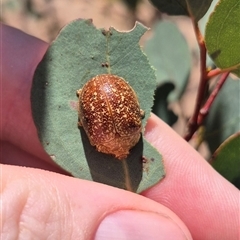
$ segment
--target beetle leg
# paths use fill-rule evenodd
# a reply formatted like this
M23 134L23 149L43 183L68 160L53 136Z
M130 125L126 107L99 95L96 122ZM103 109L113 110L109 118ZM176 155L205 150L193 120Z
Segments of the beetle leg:
M79 118L78 123L78 127L82 127L82 124Z
M80 89L76 91L77 98L78 97L79 97L81 93L82 89Z
M140 109L140 115L143 120L145 116L145 114L144 110Z

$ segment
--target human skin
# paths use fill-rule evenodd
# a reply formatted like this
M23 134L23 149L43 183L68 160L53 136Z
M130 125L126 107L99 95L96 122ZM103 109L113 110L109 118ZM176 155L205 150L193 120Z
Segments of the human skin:
M30 90L34 70L46 51L48 44L13 28L2 25L0 42L1 54L1 116L0 120L1 156L1 178L2 222L1 239L47 239L113 239L114 234L121 239L159 239L191 239L190 232L193 239L214 240L218 239L234 240L239 238L239 190L217 173L193 148L157 117L152 115L147 124L145 132L145 137L163 156L167 176L157 184L139 195L102 184L74 178L68 175L51 161L49 157L44 151L38 139L36 129L32 119L30 107Z

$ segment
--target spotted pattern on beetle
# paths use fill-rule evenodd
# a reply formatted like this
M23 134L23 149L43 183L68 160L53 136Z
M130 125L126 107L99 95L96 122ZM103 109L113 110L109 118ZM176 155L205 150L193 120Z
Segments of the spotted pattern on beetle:
M144 112L140 108L136 94L130 85L122 78L118 76L110 74L101 74L103 75L98 75L89 80L83 87L83 88L77 91L79 99L79 126L82 126L86 132L90 141L91 145L96 146L97 150L104 153L113 155L119 159L125 159L129 153L129 151L139 140L141 135L142 125L141 121L144 116Z

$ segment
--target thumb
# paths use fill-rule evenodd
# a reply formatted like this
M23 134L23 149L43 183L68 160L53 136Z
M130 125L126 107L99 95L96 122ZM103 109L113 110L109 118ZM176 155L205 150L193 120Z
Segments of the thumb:
M101 184L74 178L42 170L12 166L1 165L2 171L2 185L1 194L3 211L1 239L105 239L164 239L192 239L189 232L183 223L175 214L165 207L151 200L139 195Z

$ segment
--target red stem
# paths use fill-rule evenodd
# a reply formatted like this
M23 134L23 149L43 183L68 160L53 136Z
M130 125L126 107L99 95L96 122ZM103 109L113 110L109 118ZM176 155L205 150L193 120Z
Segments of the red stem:
M214 89L206 102L202 108L199 113L197 122L198 126L202 125L202 124L204 120L208 114L211 107L215 99L219 92L226 80L229 74L229 72L227 72L222 74Z
M208 72L207 75L208 79L209 79L218 75L222 73L222 70L218 68L214 69Z
M218 69L214 69L208 72L207 75L208 79L209 79L218 75L222 73L232 72L230 71L234 70L238 69L238 68L240 65L240 64L238 64L233 66L232 66L228 68L222 69L216 68Z
M189 141L192 137L194 133L198 128L199 127L197 122L200 109L201 108L207 86L208 80L206 66L206 49L204 40L201 34L200 30L196 21L192 20L196 36L200 51L200 82L197 96L196 103L193 115L190 120L188 124L188 132L185 137L184 137L186 141Z

